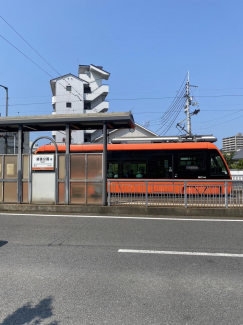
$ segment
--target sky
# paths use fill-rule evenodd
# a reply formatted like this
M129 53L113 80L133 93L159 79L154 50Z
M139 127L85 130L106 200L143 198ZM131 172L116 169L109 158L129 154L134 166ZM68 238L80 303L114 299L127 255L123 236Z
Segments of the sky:
M52 113L50 80L58 76L52 67L61 75L71 73L78 76L78 65L100 65L111 74L109 80L103 83L109 84L110 92L106 99L110 102L109 112L132 112L136 122L147 127L152 131L162 135L165 129L161 127L165 121L163 114L167 111L181 86L185 84L185 77L189 71L191 85L190 92L198 106L191 107L192 112L196 108L200 108L200 113L192 117L192 134L213 134L218 140L216 145L222 149L222 138L235 135L239 132L243 132L243 45L242 41L243 27L243 0L149 0L95 0L91 1L75 0L70 1L58 0L45 1L15 0L1 2L0 25L0 84L9 88L9 116L39 115ZM165 135L179 135L176 124L186 117L183 108ZM5 117L5 89L0 87L0 113ZM9 25L13 27L49 64L42 60ZM32 133L32 141L40 134Z

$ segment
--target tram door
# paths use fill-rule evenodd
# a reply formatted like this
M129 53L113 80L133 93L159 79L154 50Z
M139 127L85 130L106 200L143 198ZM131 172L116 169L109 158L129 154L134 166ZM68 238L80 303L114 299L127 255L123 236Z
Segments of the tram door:
M172 179L173 177L173 156L172 154L168 154L162 155L164 154L159 154L157 155L153 155L152 160L152 171L151 169L152 174L152 178L156 179Z

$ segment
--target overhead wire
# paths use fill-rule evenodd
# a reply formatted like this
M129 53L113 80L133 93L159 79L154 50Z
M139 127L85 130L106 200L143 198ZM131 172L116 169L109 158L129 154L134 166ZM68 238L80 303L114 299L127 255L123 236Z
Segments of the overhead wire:
M14 28L1 16L0 17L10 28L14 30L14 31L20 38L26 42L31 49L34 50L37 55L41 57L44 61L45 62L61 77L60 73L49 63L48 62L44 57L29 44ZM1 35L0 35L4 40L12 46L24 56L34 64L51 78L54 79L49 73L42 68L35 62L31 59L14 45L4 37ZM73 95L78 97L79 99L78 95L82 97L82 95L73 87L72 87L78 94L79 95L73 94ZM59 81L57 81L61 86L65 88ZM65 81L68 83L66 80L67 79L62 79Z
M181 110L180 106L176 113L173 119L170 124L163 133L164 136L169 130L174 123L181 111Z
M241 117L243 117L243 115L241 115L237 117L230 120L228 120L224 122L219 123L211 126L202 128L203 129L207 129L220 125L227 123L240 118Z
M109 95L114 94L125 94L142 93L152 93L169 92L174 92L178 93L178 91L171 91L167 90L169 91L150 92L109 92ZM11 96L11 98L30 98L47 97L51 97L48 95L34 95L32 96ZM228 106L227 104L217 105L210 105L210 104L206 106ZM160 97L158 98L154 98L157 99L174 98L176 97ZM241 105L243 104L231 104L231 106L234 106ZM154 99L151 97L147 98L140 98L143 99ZM196 97L208 97L206 96L202 96L196 95ZM96 92L96 94L101 94L104 92ZM226 94L225 96L232 96L230 93L230 95ZM5 97L0 97L0 99L5 99ZM231 88L234 89L242 89L240 88ZM58 95L61 96L67 96L65 95ZM243 95L237 95L239 96L243 96Z
M45 73L50 77L53 78L49 73L42 68L36 63L25 54L14 45L4 37L1 34L0 37L2 38L13 47L18 51L30 61Z
M238 110L240 111L233 112L229 114L219 117L218 117L215 119L205 120L207 121L195 122L196 123L201 123L199 124L203 123L207 123L220 119L227 117L232 115L237 114L243 111L243 110Z
M145 99L148 100L155 99L159 99L176 98L174 97L162 97L160 98L141 98L125 99L121 99L109 98L109 101L113 101L114 100L118 101L121 100L121 101L126 100L141 100ZM206 106L211 106L215 107L216 106L243 106L243 104L230 104L226 105L208 105ZM13 104L12 106L23 105L27 105L36 104L38 103L32 102L30 103L23 104L21 103ZM40 102L37 104L46 104L51 102ZM81 100L74 101L76 100L72 100L69 102L78 102ZM203 111L212 111L211 109L209 110L204 109ZM183 97L179 97L178 95L177 99L181 99ZM225 110L220 109L222 110L214 110L217 111L223 111ZM168 110L164 112L168 114L169 113ZM133 109L141 109L139 108L130 108ZM237 96L242 96L243 98L243 95L239 95ZM231 96L229 95L224 95L227 96ZM61 102L65 102L63 101L58 101ZM228 111L227 108L225 111ZM72 95L76 96L75 94ZM162 119L162 118L163 117L159 118ZM206 97L208 96L203 96ZM4 99L6 98L1 98ZM216 95L215 97L217 97ZM11 96L10 98L12 98ZM26 98L28 98L27 96ZM4 106L3 104L2 106ZM12 105L8 105L10 106ZM159 114L159 111L158 112Z
M28 41L24 39L24 37L18 33L19 32L15 30L1 15L0 17L14 32L29 46L36 54L42 58L42 60L46 62L60 77L61 75L59 73L47 60L36 50L34 48Z
M159 120L161 122L161 126L160 127L156 132L157 133L162 129L164 128L168 121L172 120L172 122L169 122L169 126L163 131L161 133L165 132L164 133L164 134L169 130L175 119L174 117L176 116L176 118L179 114L181 110L182 106L181 104L183 103L183 107L186 99L185 96L186 86L185 81L187 77L187 75L186 75L178 91L177 96L175 96L171 104L167 110L162 116Z
M173 109L171 111L166 117L162 123L161 127L157 130L157 132L165 126L168 120L174 119L173 116L178 116L178 111L179 113L184 106L185 100L185 98L182 98L178 99L178 100L173 107Z

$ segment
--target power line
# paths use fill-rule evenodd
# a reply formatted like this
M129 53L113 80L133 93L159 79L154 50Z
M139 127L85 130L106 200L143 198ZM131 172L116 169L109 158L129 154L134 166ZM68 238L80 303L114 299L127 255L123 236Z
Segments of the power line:
M28 44L35 52L36 53L53 69L61 76L59 72L57 72L57 70L43 58L44 57L30 45L15 29L1 16L0 16L8 25L10 27L16 32L18 36ZM34 64L50 77L53 79L54 79L53 76L52 76L31 59L15 46L5 38L1 35L0 36L1 37L18 51ZM72 88L81 96L82 96L73 86ZM64 88L65 88L58 80L57 82ZM78 96L78 95L73 94L73 95L78 97L81 100ZM64 81L68 83L65 78Z
M42 60L46 62L57 74L59 74L60 77L61 75L59 73L47 60L36 50L27 42L28 41L24 39L12 26L1 16L0 17L3 21L4 20L5 23L13 30L14 30L15 33L28 45L38 56L42 58Z
M130 99L132 98L122 99L115 99L109 98L109 101L120 101L127 100L125 101L132 100L144 100L163 99L174 98L178 98L180 99L182 97L169 97L153 98L149 97L151 98L136 98ZM11 106L25 105L38 104L46 104L50 102L42 102L40 103L25 103L27 104L17 103L18 104L8 105ZM209 106L243 106L243 104L229 104L227 105L206 105ZM198 96L201 97L220 97L218 96ZM81 100L75 101L72 100L68 102L78 102ZM236 95L234 96L239 96L243 97L243 95ZM204 111L213 111L211 110L201 110ZM227 96L232 96L230 95L224 95L224 97ZM24 98L32 98L30 97L21 97ZM59 101L61 102L56 102L58 103L65 102L63 101ZM134 109L140 109L138 108L131 108ZM77 97L77 95L73 94L73 95ZM13 98L15 97L10 97L10 99ZM224 111L222 110L216 110L219 111ZM5 105L0 105L0 106L4 106ZM62 86L64 87L63 84ZM2 99L4 99L3 97ZM228 111L227 109L226 111Z
M49 73L42 68L36 63L26 55L20 50L5 38L1 35L0 36L1 37L8 43L18 51L30 61L45 73L50 77L53 78Z
M177 95L173 100L171 104L167 110L162 116L160 119L162 125L160 127L156 132L157 133L167 125L168 122L169 124L165 130L160 133L161 135L163 132L163 135L166 134L173 124L175 120L179 114L182 108L183 107L184 107L186 99L185 96L186 87L185 82L187 75L186 75L178 91ZM179 97L178 95L179 93ZM170 121L171 119L171 123Z
M11 98L31 98L48 97L49 99L50 95L35 95L31 96L11 96ZM109 96L111 94L126 94L141 93L139 92L123 92L125 93L117 92L109 92ZM221 105L206 105L209 106L227 106L230 104L223 104ZM231 104L229 105L234 106L243 105L243 104ZM158 92L140 92L143 93L160 93ZM177 92L178 94L178 91L161 91L164 92ZM162 98L173 98L175 97L162 97ZM207 97L205 96L198 96L198 95L195 97ZM98 93L97 91L96 94L102 94L103 92ZM5 97L0 97L0 99L5 99ZM58 95L61 96L67 96L65 95ZM224 95L227 96L233 96L231 95ZM147 99L153 99L151 98L144 98ZM234 89L239 89L237 88L231 88ZM243 96L243 95L237 95L239 96ZM160 99L161 97L159 98L157 99ZM215 97L217 97L216 95Z
M207 127L201 129L207 129L220 125L224 124L229 122L240 118L241 117L243 117L243 115L239 116L233 119L223 122Z
M219 117L215 118L217 119L206 120L208 121L194 122L197 123L201 123L199 124L203 123L207 123L220 119L230 116L234 114L236 114L242 112L243 110L240 110L235 112Z

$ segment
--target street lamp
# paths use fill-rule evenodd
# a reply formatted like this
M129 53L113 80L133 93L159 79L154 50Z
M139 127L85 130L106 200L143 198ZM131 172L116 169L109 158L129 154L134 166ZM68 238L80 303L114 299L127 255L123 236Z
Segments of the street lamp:
M5 88L6 92L6 118L8 115L8 87L6 87L2 85L0 85L0 87L1 87ZM8 148L7 140L7 136L8 138L7 132L4 137L5 141L4 149L4 153L7 154L7 146Z
M8 87L6 87L2 85L0 85L0 87L1 87L5 88L6 92L6 118L8 115Z

